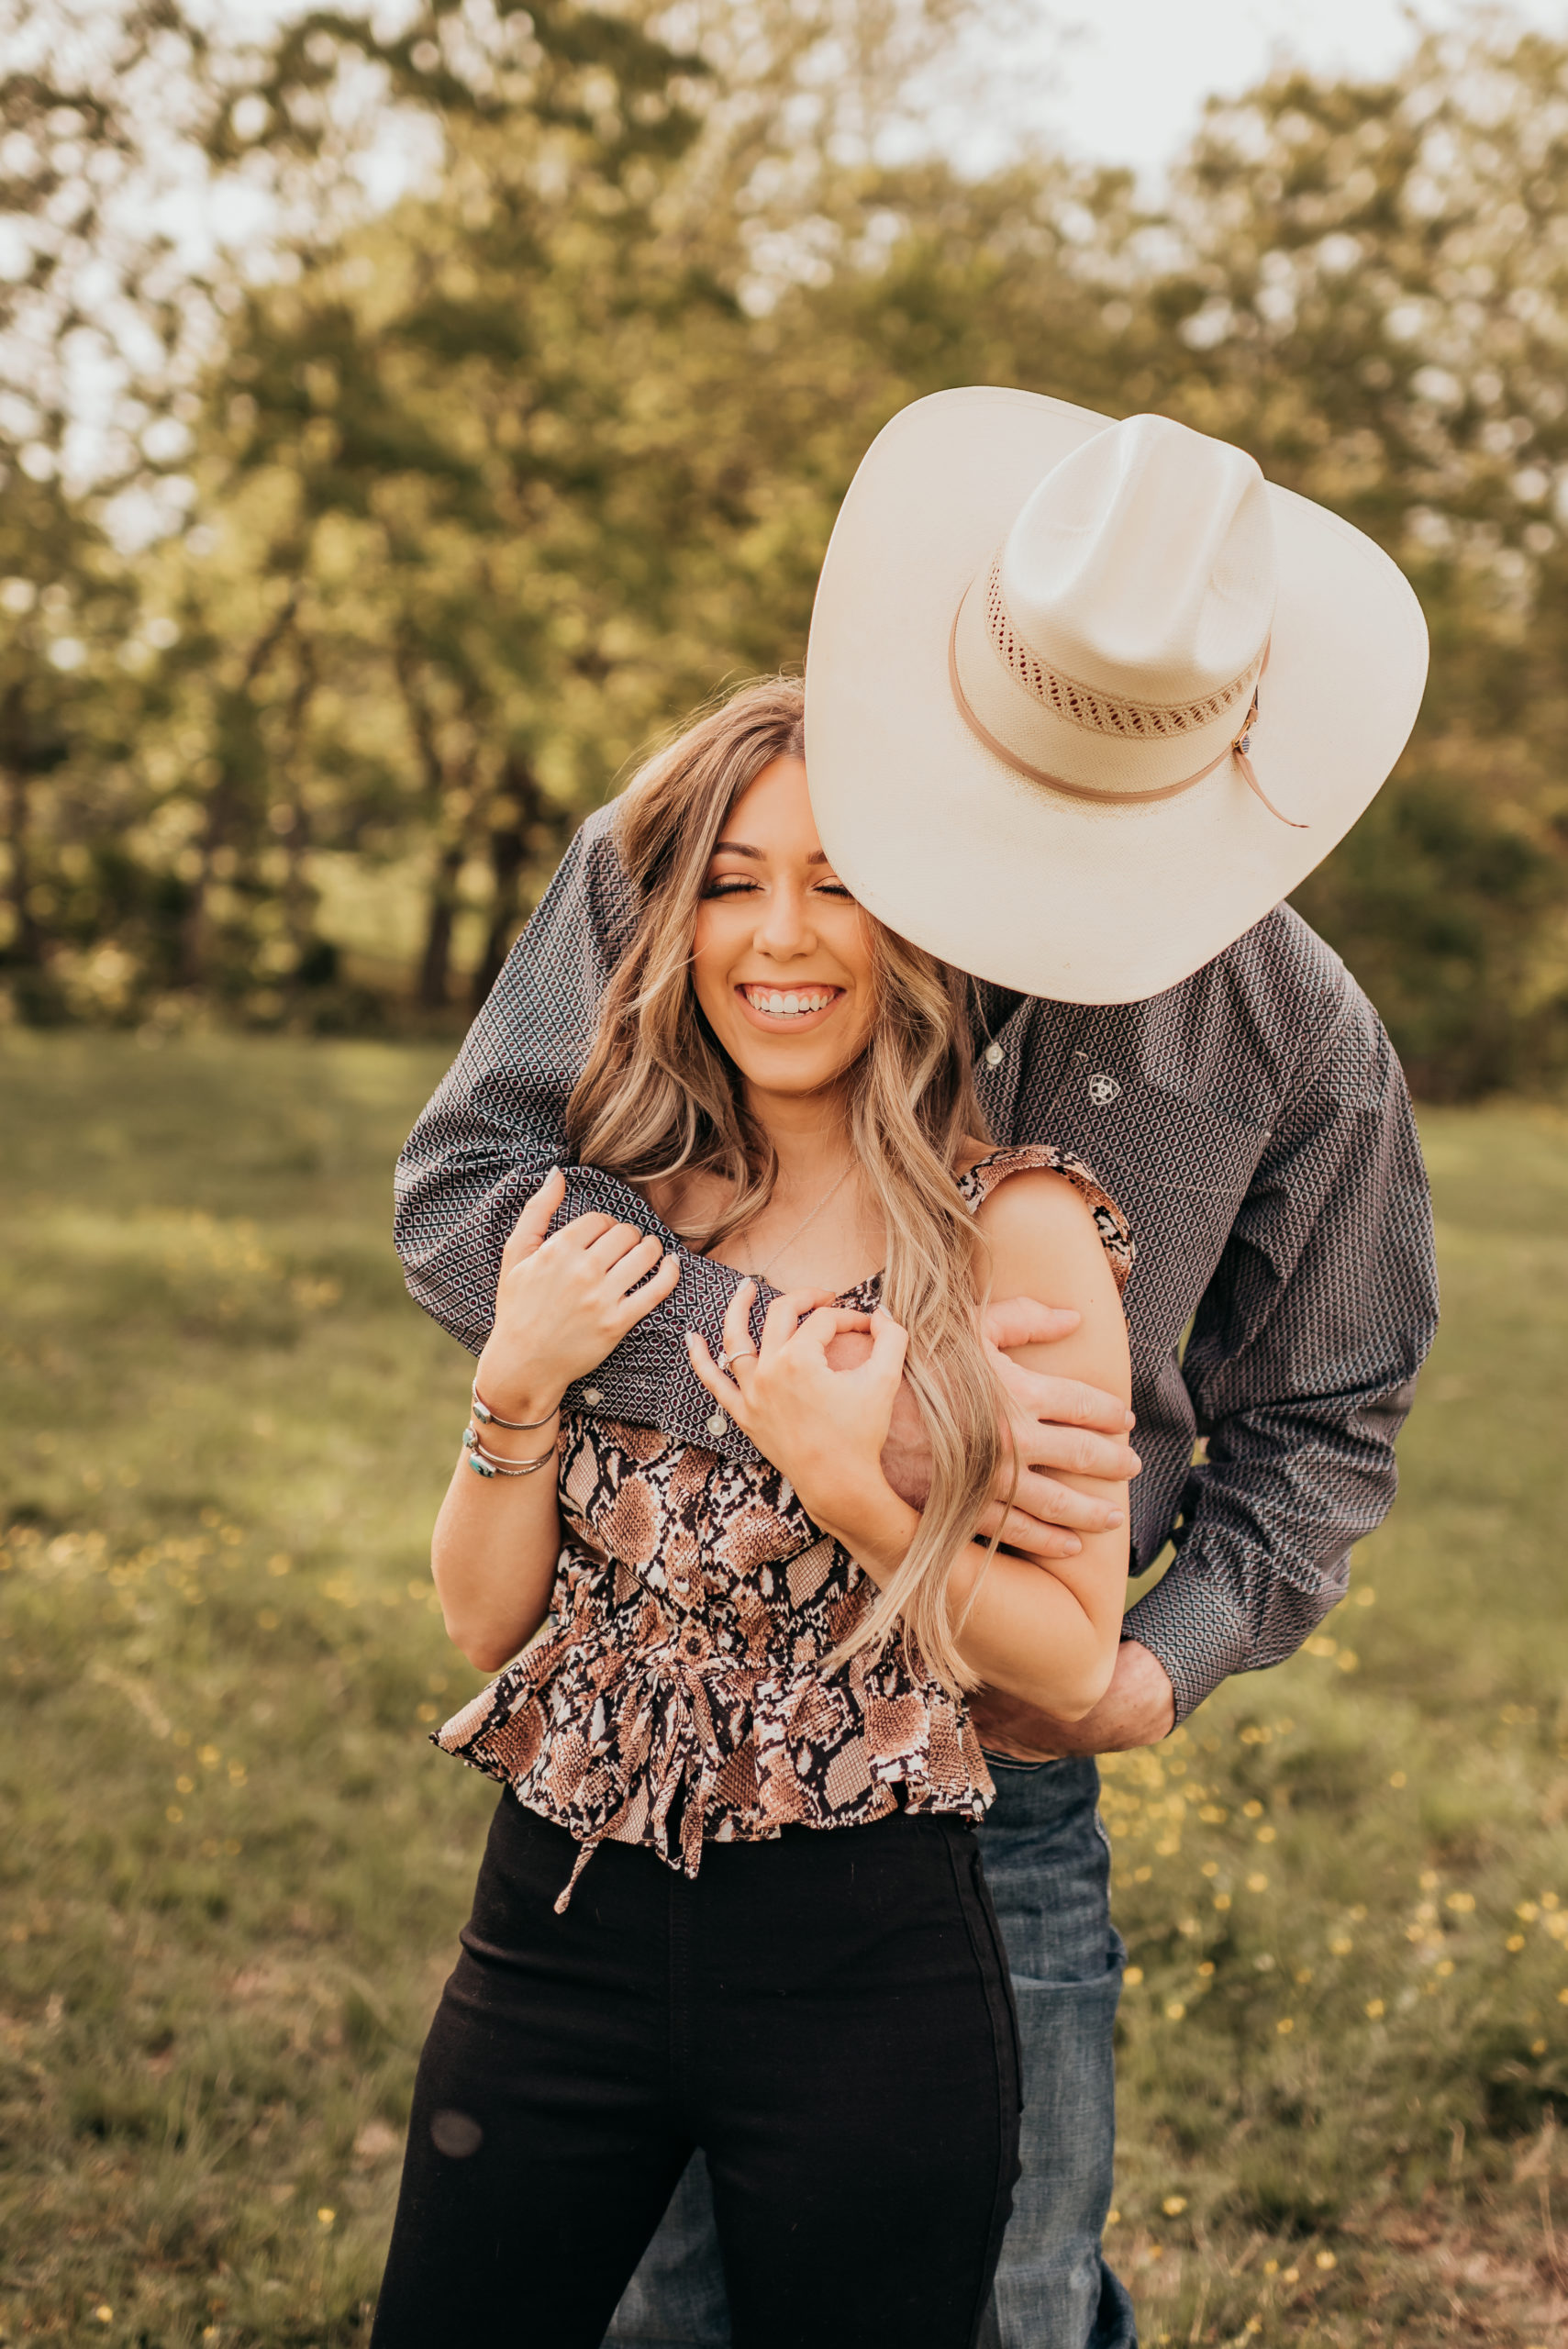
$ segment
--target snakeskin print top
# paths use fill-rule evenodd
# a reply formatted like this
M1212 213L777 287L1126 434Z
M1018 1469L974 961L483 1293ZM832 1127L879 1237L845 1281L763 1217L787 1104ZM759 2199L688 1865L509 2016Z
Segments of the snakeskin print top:
M564 1536L549 1620L539 1635L485 1688L432 1735L439 1747L511 1786L525 1805L567 1829L580 1842L578 1863L557 1905L562 1909L594 1848L604 1839L647 1843L670 1865L695 1876L704 1841L767 1840L790 1822L823 1828L867 1823L901 1806L980 1818L994 1790L967 1711L899 1641L823 1667L874 1594L851 1555L814 1524L783 1475L766 1462L737 1463L654 1431L571 1412L562 1419L559 1490ZM1006 1176L1029 1168L1061 1173L1088 1202L1120 1289L1132 1264L1133 1245L1122 1214L1084 1163L1050 1145L997 1151L958 1179L973 1211ZM875 1275L839 1301L872 1309L881 1283Z

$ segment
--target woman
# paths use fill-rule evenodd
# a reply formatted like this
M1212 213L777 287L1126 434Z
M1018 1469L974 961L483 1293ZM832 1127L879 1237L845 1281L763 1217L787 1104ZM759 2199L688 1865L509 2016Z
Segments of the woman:
M806 796L801 688L779 680L746 690L688 730L639 778L620 807L618 846L642 907L571 1108L577 1156L635 1181L667 1231L743 1273L717 1364L693 1338L693 1366L760 1455L742 1469L649 1431L561 1413L562 1396L680 1280L680 1256L633 1227L589 1215L546 1237L564 1186L553 1174L529 1202L508 1245L469 1431L436 1531L432 1562L449 1632L471 1662L501 1676L439 1733L439 1744L505 1781L462 1951L425 2048L375 2344L433 2343L491 2317L554 2349L596 2343L695 2145L704 2146L714 2186L736 2349L836 2343L960 2349L976 2337L1017 2174L1018 2062L1006 1969L969 1831L992 1795L964 1694L983 1682L1073 1717L1098 1700L1116 1658L1127 1565L1125 1514L1049 1571L973 1538L997 1471L1001 1398L977 1329L985 1294L1050 1296L1083 1315L1051 1364L1127 1396L1119 1286L1131 1258L1125 1223L1087 1170L1049 1148L989 1152L970 1075L966 980L866 916L827 864ZM895 1408L914 1407L929 1442L931 1486L918 1512L891 1488L880 1464Z

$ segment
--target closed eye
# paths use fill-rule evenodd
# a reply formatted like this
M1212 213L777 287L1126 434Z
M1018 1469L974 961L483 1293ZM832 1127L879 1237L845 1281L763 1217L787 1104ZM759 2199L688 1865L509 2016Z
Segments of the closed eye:
M702 894L705 900L714 900L755 892L760 885L746 875L716 875L706 884ZM851 902L851 893L843 885L832 880L824 880L814 884L816 893Z

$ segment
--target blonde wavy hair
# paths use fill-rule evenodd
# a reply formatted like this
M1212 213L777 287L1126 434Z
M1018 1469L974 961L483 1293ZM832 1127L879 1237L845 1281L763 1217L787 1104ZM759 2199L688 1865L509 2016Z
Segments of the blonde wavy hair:
M931 1481L918 1531L898 1571L834 1653L835 1664L862 1649L880 1649L898 1628L954 1694L977 1681L959 1655L947 1593L949 1571L990 1497L1001 1458L999 1385L982 1340L974 1279L976 1231L953 1180L965 1141L988 1138L973 1085L967 978L862 913L873 943L878 1012L860 1062L844 1072L843 1096L851 1147L887 1233L882 1302L908 1333L907 1380L930 1444ZM747 1108L740 1073L717 1043L697 1003L690 969L698 909L713 851L733 803L773 760L804 756L804 693L799 682L779 676L751 684L703 715L641 767L619 802L614 825L620 860L640 899L634 935L606 991L596 1037L567 1111L568 1134L577 1160L635 1181L663 1184L703 1173L723 1179L729 1205L691 1244L706 1252L745 1226L768 1204L779 1170L770 1141Z

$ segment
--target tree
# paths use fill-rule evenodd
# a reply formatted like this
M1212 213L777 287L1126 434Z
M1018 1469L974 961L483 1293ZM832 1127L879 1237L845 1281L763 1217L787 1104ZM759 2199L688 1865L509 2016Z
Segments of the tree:
M1396 778L1299 899L1369 985L1425 1091L1461 1094L1543 1077L1568 1057L1565 506L1568 48L1496 28L1420 43L1385 83L1282 72L1211 114L1162 213L1140 210L1128 178L1029 153L982 178L917 148L919 104L981 0L694 0L673 49L662 10L423 0L395 35L361 9L302 16L267 45L219 44L163 7L128 8L61 65L2 85L24 144L11 196L34 258L0 295L0 424L26 487L0 520L12 640L0 653L11 974L30 1016L213 996L254 1020L362 1019L373 1007L341 982L318 895L346 874L417 887L417 933L386 949L428 1017L487 985L564 834L651 734L729 677L802 658L817 570L837 506L866 443L906 401L956 383L1010 381L1115 414L1160 408L1252 448L1270 474L1346 514L1393 551L1422 594L1437 651L1424 718ZM252 251L173 252L116 195L154 173L160 123L199 174L262 189L267 232ZM114 391L88 466L65 362L95 239L117 258ZM366 194L392 127L417 165L393 199ZM138 103L98 86L117 57Z
M196 328L196 307L167 266L167 239L135 216L144 186L148 97L183 30L172 0L158 0L115 17L60 6L0 9L6 68L0 79L0 775L5 874L0 972L23 1015L38 1019L114 1007L125 997L131 965L113 941L129 869L114 837L128 807L126 758L136 698L119 655L135 629L135 588L106 518L108 505L156 498L158 462L185 442L178 366Z
M1342 512L1389 548L1418 585L1432 632L1434 657L1425 708L1409 752L1370 814L1298 896L1371 986L1424 1090L1460 1095L1536 1079L1568 1061L1562 944L1568 908L1568 395L1562 381L1568 334L1568 45L1486 25L1466 35L1425 38L1396 78L1368 85L1284 73L1210 117L1177 192L1187 257L1151 295L1187 357L1170 384L1172 409L1251 446L1272 475Z

